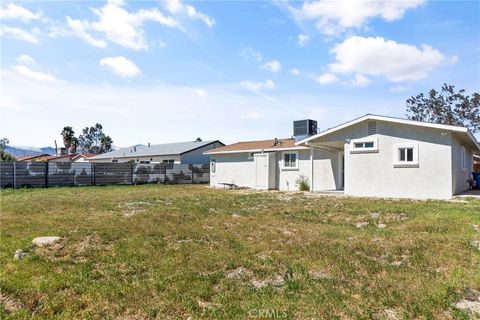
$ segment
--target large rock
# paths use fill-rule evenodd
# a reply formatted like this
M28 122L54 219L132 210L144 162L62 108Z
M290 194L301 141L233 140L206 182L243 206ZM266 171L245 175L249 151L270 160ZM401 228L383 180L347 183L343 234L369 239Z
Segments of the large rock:
M44 237L39 237L35 238L32 240L32 244L39 246L46 246L51 245L55 243L61 239L60 237L56 236L48 236Z

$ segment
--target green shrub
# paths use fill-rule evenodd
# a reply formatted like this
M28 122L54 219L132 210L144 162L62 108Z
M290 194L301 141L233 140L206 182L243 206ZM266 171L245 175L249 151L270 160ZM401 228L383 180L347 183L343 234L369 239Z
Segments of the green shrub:
M296 183L297 187L298 185L299 191L310 191L310 187L309 178L303 175L301 175L297 178Z

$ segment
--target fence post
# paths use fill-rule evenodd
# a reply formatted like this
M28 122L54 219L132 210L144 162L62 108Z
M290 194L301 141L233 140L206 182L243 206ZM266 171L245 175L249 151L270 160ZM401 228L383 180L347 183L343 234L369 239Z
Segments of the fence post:
M13 162L13 187L15 190L16 186L16 162Z
M92 185L94 186L96 185L95 176L95 164L93 163L91 163L91 169L92 181Z
M134 185L134 167L135 165L132 161L131 166L131 184Z
M49 184L49 178L48 180L49 172L49 163L47 162L45 162L46 167L45 168L45 188L48 188Z
M191 175L192 179L190 180L192 180L192 184L194 184L194 166L192 163L191 168L191 172L192 170Z

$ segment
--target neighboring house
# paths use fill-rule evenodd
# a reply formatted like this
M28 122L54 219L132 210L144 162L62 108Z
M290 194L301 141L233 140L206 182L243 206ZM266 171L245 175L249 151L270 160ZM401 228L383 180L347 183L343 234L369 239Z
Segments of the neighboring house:
M313 191L343 190L344 194L356 196L428 199L447 199L469 188L468 180L473 169L473 153L480 153L480 145L468 128L421 122L369 114L317 134L313 132L305 132L309 137L298 139L299 133L295 133L297 143L292 139L273 140L242 142L206 152L211 156L211 186L220 186L224 183L233 183L239 186L261 189L298 190L296 181L301 175L308 179Z
M130 147L117 150L102 154L89 158L89 162L127 162L132 161L138 163L154 163L199 164L209 164L209 156L203 154L206 151L220 147L225 145L216 139L212 141L205 141L183 142L163 144L151 145L144 146L144 145Z
M86 162L91 162L88 160L92 157L96 156L96 154L76 154L75 156L71 158L71 161L74 162L81 162L79 163Z
M42 154L26 156L17 157L16 160L17 161L22 162L41 161L47 161L45 160L52 156L51 155L46 153Z
M43 161L52 162L74 162L73 159L79 155L76 153L72 154L56 155L55 155L48 157Z

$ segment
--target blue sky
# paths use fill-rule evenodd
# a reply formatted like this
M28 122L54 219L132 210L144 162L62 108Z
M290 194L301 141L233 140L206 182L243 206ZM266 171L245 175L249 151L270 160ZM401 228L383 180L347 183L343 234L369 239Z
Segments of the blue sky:
M219 139L227 143L245 140L292 136L292 120L308 118L317 119L322 130L366 113L404 117L406 98L448 82L471 93L480 89L480 3L476 1L300 1L140 1L105 1L3 1L1 9L1 136L8 137L13 145L44 146L53 144L63 126L70 125L79 133L83 127L99 122L113 139L116 146L191 140L199 136L205 139Z

